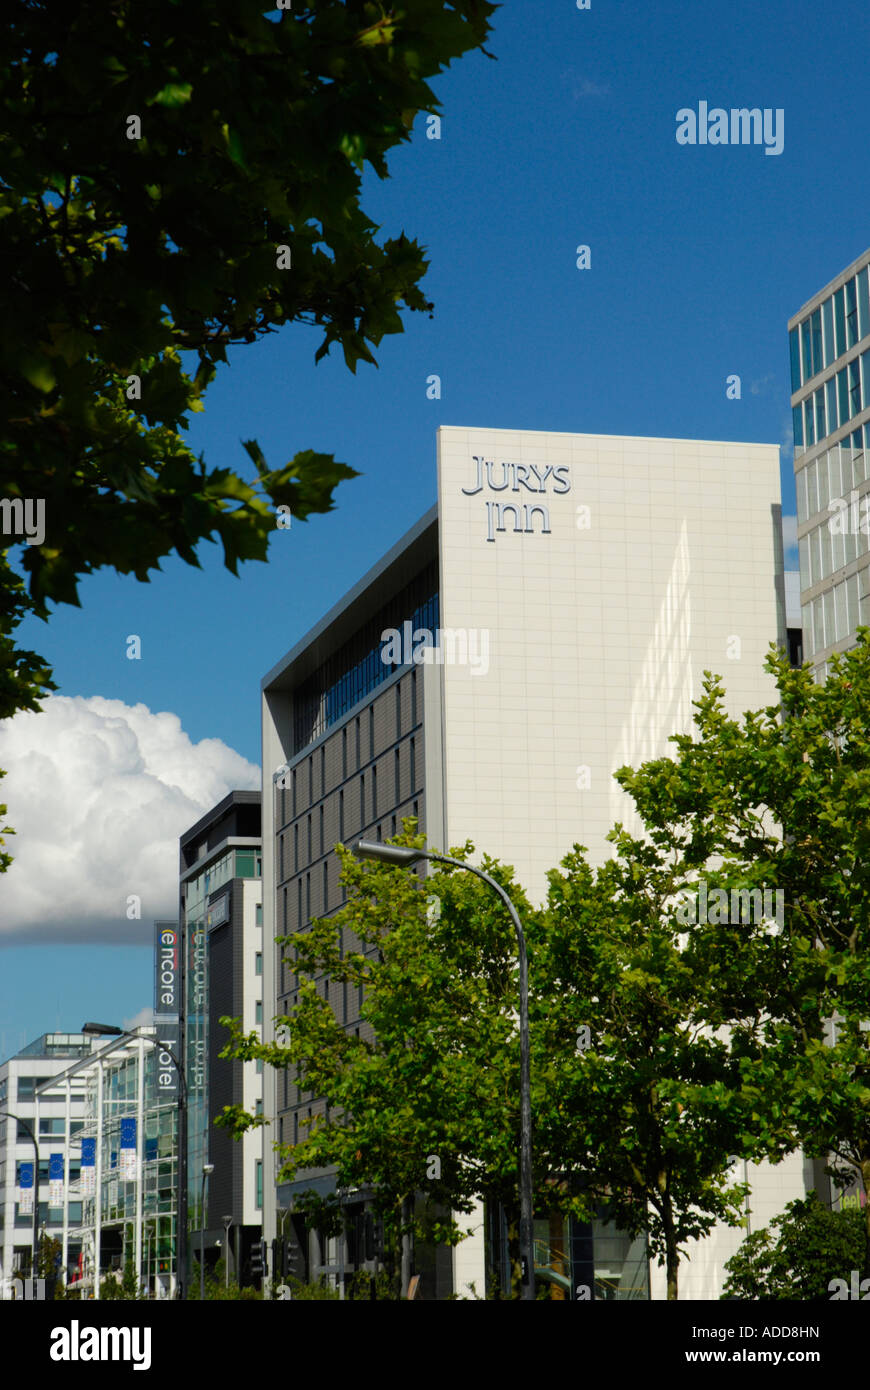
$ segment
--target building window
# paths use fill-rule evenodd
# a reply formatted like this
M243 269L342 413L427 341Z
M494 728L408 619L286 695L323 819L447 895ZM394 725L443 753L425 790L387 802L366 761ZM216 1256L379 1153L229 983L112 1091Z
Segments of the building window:
M255 1024L260 1025L263 1021L263 1006L262 1001L256 1001L255 1006Z
M320 853L322 856L325 852L324 835L324 806L322 802L319 809L319 825Z
M313 754L308 760L308 802L310 806L313 802L314 798L313 791Z
M255 1099L255 1116L262 1116L263 1112L263 1099ZM283 1120L282 1122L282 1139L283 1137Z
M263 920L263 904L257 904L255 910L255 924L258 926L262 926ZM285 909L285 929L286 927L286 907ZM286 888L285 890L285 903L286 901Z
M360 718L358 715L355 721L356 749L356 767L357 771L361 765L361 743Z
M401 680L396 682L395 691L396 732L396 740L401 739L401 687L402 683Z
M261 952L257 952L255 955L255 975L262 976L263 970L263 956ZM286 920L286 889L285 891L285 922Z
M297 814L297 771L295 768L292 773L292 815L295 820Z
M376 819L378 814L377 781L377 765L372 766L372 819Z
M365 825L365 774L361 772L360 779L360 828L363 829Z
M410 760L410 790L413 794L417 790L416 775L416 754L415 737L410 738L410 750L409 754Z
M39 1125L39 1132L40 1136L63 1136L65 1133L65 1122L64 1117L56 1117L54 1118L40 1118Z
M320 770L320 796L325 795L326 789L325 745L321 745Z
M369 756L372 760L375 755L375 717L374 702L369 706L369 741L370 747Z
M322 868L323 875L322 894L323 899L322 906L322 910L325 914L328 908L328 861L324 860Z
M255 1182L256 1194L255 1205L257 1210L261 1210L263 1203L263 1164L262 1160L255 1160Z
M400 788L400 750L396 747L394 757L394 776L395 780L394 793L394 799L397 805L401 801Z
M311 877L310 872L306 874L306 920L310 922L311 916Z
M340 842L344 843L344 791L340 789L339 796L339 838Z
M347 776L347 727L345 726L342 730L342 780L346 780Z
M858 340L858 320L857 305L856 284L853 276L845 285L845 307L847 338L847 347L853 347Z

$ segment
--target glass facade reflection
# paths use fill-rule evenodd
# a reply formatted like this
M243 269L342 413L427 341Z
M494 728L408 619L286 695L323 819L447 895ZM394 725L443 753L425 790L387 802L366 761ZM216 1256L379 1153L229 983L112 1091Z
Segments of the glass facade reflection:
M870 250L790 321L789 336L804 657L812 663L817 680L825 677L831 650L849 645L859 624L870 624L870 382Z

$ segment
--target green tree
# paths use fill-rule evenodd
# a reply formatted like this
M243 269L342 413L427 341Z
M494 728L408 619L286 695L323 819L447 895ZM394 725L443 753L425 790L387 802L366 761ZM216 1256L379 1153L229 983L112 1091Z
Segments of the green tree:
M282 939L297 980L298 1003L291 1014L275 1021L284 1038L265 1046L235 1026L227 1056L261 1057L275 1067L288 1068L296 1085L326 1099L299 1145L282 1147L284 1180L308 1169L335 1166L337 1187L374 1186L374 1206L384 1220L388 1268L397 1280L401 1234L412 1231L421 1239L454 1244L465 1234L451 1213L470 1213L475 1197L505 1205L516 1293L520 1274L518 1230L519 1068L516 941L510 918L497 897L474 876L447 868L423 880L393 867L357 861L346 848L338 846L348 903L332 916L313 923L310 930ZM326 981L364 990L362 1037L352 1036L337 1020L323 989ZM523 918L534 916L510 869L484 858L484 868L508 889ZM328 1229L339 1219L335 1200L312 1197L304 1205L310 1218ZM255 1118L229 1109L223 1120L240 1132ZM406 820L404 834L392 842L423 847L424 840ZM462 859L473 851L468 844L449 853ZM539 1165L542 1182L547 1159L542 1152Z
M219 1259L214 1266L206 1266L204 1282L205 1296L206 1301L249 1301L262 1300L262 1292L252 1287L240 1287L235 1278L226 1279L226 1265L224 1259ZM200 1285L200 1266L198 1260L194 1260L190 1287L188 1296L198 1298Z
M106 1275L100 1282L100 1298L106 1300L139 1301L143 1298L136 1273L134 1259L134 1234L132 1222L125 1225L123 1273L120 1280L112 1273Z
M829 1286L832 1279L841 1278L849 1284L852 1271L858 1269L864 1253L864 1216L857 1208L834 1212L823 1206L814 1192L807 1199L790 1202L782 1214L771 1222L770 1226L749 1235L725 1265L728 1276L722 1297L726 1299L828 1301L832 1297Z
M686 1240L705 1236L717 1221L740 1225L745 1186L735 1183L729 1171L741 1129L740 1067L726 1040L710 1033L703 1008L711 960L682 939L683 929L675 918L674 900L681 878L681 864L661 858L655 846L633 839L618 826L611 834L618 856L594 872L577 846L551 874L546 927L535 963L536 1026L533 1030L536 1124L562 1175L558 1186L564 1193L607 1208L608 1218L633 1236L646 1234L651 1252L666 1269L668 1299L677 1299L679 1266Z
M858 1177L870 1198L870 840L870 634L860 627L856 647L832 660L828 680L815 684L808 668L792 671L784 654L772 649L765 665L776 681L779 702L734 721L725 714L722 684L707 673L703 698L696 704L695 733L674 738L678 756L619 773L657 844L677 845L686 867L720 885L782 893L782 911L772 916L729 912L730 921L711 920L688 928L701 949L718 950L718 966L708 1000L708 1022L731 1028L735 1049L741 1049L747 1123L742 1152L760 1134L773 1156L801 1146L810 1154L830 1159L833 1173L844 1182ZM864 1275L870 1274L870 1199L865 1205Z
M210 470L185 441L185 430L231 345L252 343L292 322L323 329L317 360L338 343L352 372L385 335L402 331L401 309L432 312L419 284L427 266L421 247L403 234L379 242L378 229L359 205L364 165L385 179L388 153L408 138L416 113L439 105L428 82L459 56L484 44L494 7L486 0L407 0L394 12L368 0L317 0L267 18L260 0L214 0L206 6L185 6L174 0L116 0L110 10L78 0L11 0L0 45L0 151L0 254L7 267L4 313L15 328L0 345L0 496L13 508L27 499L44 501L44 538L23 548L21 576L0 551L0 718L37 705L40 694L55 688L43 658L16 647L13 634L24 615L48 616L49 603L77 603L77 580L105 565L143 580L173 551L193 565L202 538L219 538L227 568L265 557L278 506L300 519L331 509L334 487L355 471L312 448L271 469L254 439L244 443L254 470L252 482L226 468Z

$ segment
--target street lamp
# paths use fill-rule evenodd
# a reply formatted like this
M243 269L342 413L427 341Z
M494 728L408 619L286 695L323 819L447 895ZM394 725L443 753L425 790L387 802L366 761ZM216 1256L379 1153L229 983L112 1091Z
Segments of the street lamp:
M165 1051L172 1061L179 1081L179 1091L177 1111L178 1139L178 1186L176 1255L178 1295L183 1298L187 1290L187 1252L188 1192L187 1188L188 1144L187 1121L187 1083L183 1067L173 1049L166 1044L153 1038L144 1038L149 1042ZM122 1038L132 1038L140 1036L138 1031L124 1030L113 1025L90 1022L82 1026L82 1033L98 1036L112 1036Z
M521 1300L534 1301L534 1284L530 1058L528 995L528 965L525 938L518 913L508 894L496 880L479 868L456 859L424 850L360 840L352 847L356 857L407 868L421 860L447 864L475 874L494 890L508 909L517 936L519 965L520 1014L520 1053L521 1133L519 1193L520 1201L520 1249L525 1269L525 1278L521 1287Z
M206 1162L202 1167L201 1198L201 1239L200 1262L200 1300L204 1301L205 1296L204 1273L204 1247L205 1225L205 1194L207 1179L214 1170L214 1165Z
M0 1116L14 1119L17 1124L26 1129L33 1145L35 1158L34 1167L34 1183L32 1237L33 1245L31 1279L36 1280L38 1272L39 1228L38 1230L39 1210L40 1175L40 1161L38 1144L32 1128L27 1121L10 1112L0 1112Z

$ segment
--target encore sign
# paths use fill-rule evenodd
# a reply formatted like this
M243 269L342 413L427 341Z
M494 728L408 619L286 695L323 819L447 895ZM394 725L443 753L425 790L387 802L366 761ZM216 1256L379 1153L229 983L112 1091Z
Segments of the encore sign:
M473 486L460 489L464 495L474 496L486 491L499 493L507 491L519 495L517 502L485 500L487 519L487 542L495 542L495 532L506 531L505 518L512 515L514 533L535 534L534 517L540 517L540 534L550 534L551 530L548 504L525 501L526 494L547 494L551 482L553 494L564 494L572 490L567 465L549 466L489 461L480 456L473 456L474 473Z

